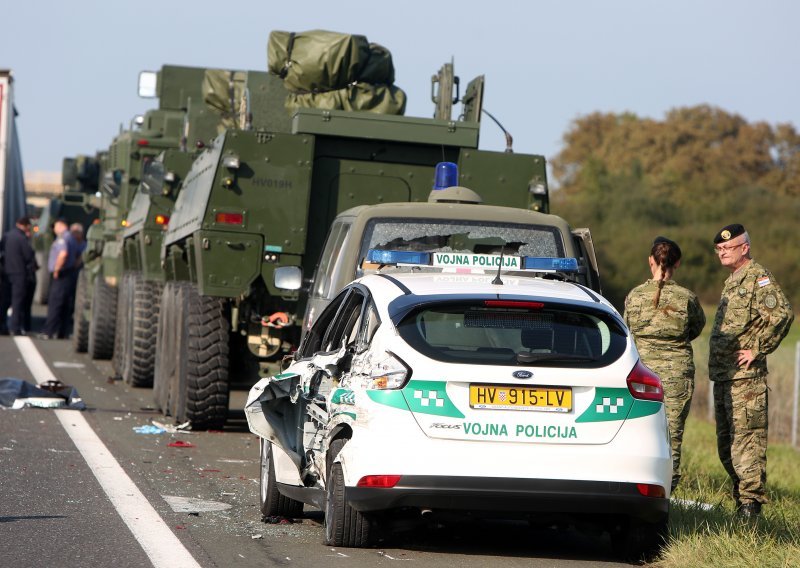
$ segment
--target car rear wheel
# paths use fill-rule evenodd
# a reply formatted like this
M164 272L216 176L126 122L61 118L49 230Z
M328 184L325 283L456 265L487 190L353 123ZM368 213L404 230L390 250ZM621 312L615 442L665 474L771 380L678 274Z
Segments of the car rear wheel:
M638 562L642 561L649 562L655 559L660 552L666 541L668 534L668 519L666 515L663 519L655 522L648 522L635 518L630 518L615 531L611 533L611 541L614 552L625 560L631 562Z
M372 541L372 519L349 506L345 499L345 488L343 472L341 464L332 462L345 444L345 439L336 439L331 444L328 456L328 469L326 507L324 522L325 534L325 544L330 546L349 547L369 547Z
M260 442L261 453L260 468L260 505L263 518L278 516L292 518L301 517L303 509L303 503L285 496L278 491L274 468L271 443L261 437Z

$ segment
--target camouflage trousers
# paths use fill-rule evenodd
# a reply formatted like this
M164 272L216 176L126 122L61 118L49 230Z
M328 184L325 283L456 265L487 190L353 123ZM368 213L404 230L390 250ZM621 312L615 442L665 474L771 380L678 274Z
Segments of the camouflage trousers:
M768 401L766 375L760 377L718 382L714 382L714 402L718 451L721 462L732 480L732 495L737 504L756 501L765 504L768 500L765 494L768 422Z
M671 377L662 376L662 384L664 391L664 397L665 409L669 427L671 444L671 451L673 463L672 490L674 491L680 479L681 449L686 420L689 414L691 401L694 389L694 378L685 376Z

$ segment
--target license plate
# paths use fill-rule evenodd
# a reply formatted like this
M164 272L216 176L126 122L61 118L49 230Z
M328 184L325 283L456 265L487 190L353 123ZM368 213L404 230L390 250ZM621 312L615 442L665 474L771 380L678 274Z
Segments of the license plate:
M470 407L477 409L530 410L552 412L569 412L572 408L572 393L571 388L552 387L489 385L471 384L470 389Z

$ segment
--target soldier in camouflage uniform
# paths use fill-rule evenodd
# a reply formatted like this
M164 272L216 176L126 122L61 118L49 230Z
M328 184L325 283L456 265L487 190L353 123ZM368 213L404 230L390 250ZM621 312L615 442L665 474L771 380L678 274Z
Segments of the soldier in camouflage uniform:
M715 247L722 265L732 273L725 282L710 338L709 375L714 384L714 400L719 456L732 481L732 492L739 513L747 518L757 516L767 499L765 493L768 416L766 355L773 352L787 334L794 317L791 305L770 272L750 258L750 239L742 224L732 224L723 228L714 238Z
M691 341L699 335L705 324L705 317L696 295L671 279L680 262L681 252L677 243L663 237L656 237L648 261L653 278L630 291L625 301L624 318L632 334L642 362L660 377L663 385L665 405L670 431L673 464L672 491L676 487L680 478L680 462L682 438L694 388L694 365Z

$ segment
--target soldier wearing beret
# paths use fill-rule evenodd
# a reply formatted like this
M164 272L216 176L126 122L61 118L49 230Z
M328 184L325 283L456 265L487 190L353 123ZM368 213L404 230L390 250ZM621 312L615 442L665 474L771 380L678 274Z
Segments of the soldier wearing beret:
M768 415L767 394L767 355L775 350L788 332L794 317L791 305L771 273L751 258L749 236L742 224L732 224L721 229L713 239L720 263L732 273L725 282L710 338L709 375L714 384L714 403L719 457L732 481L732 492L739 514L745 517L755 517L760 513L762 504L768 502L765 494Z
M697 297L693 292L677 284L672 278L680 263L681 251L677 243L664 237L657 237L654 242L648 260L652 278L632 290L625 300L624 318L632 334L642 362L661 377L664 392L665 406L670 429L673 464L672 490L676 489L680 476L680 462L682 438L694 388L694 374L695 370L691 343L701 332L706 322L705 317Z

